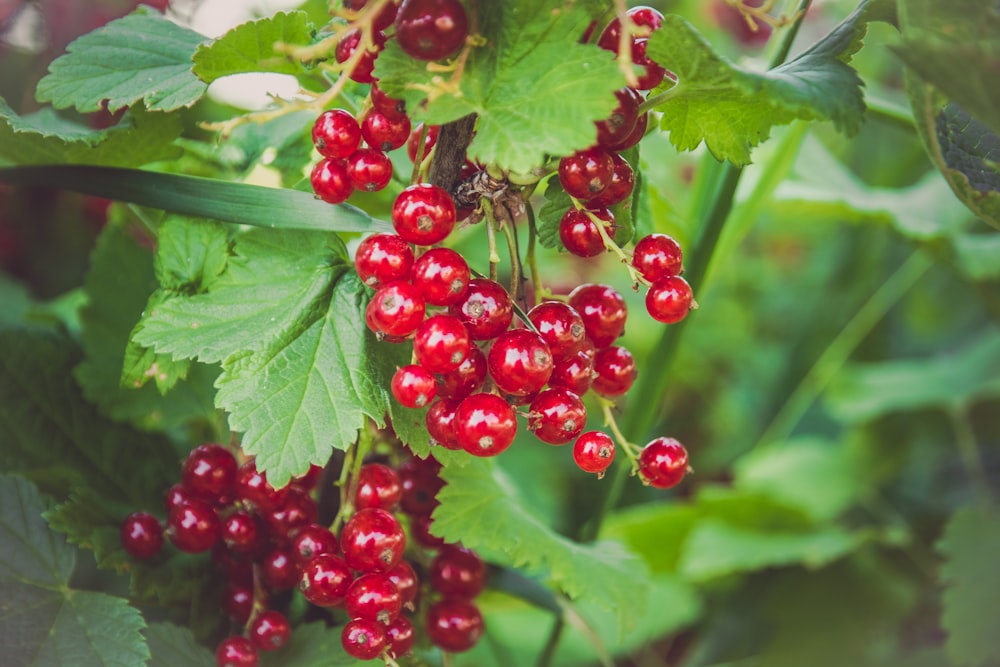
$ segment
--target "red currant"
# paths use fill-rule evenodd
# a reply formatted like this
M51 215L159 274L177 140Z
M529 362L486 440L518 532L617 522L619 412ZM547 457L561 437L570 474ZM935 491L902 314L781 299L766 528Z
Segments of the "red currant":
M665 234L655 233L643 237L635 244L632 260L632 264L643 277L651 282L655 282L663 278L678 275L682 272L683 258L682 249L675 239Z
M397 15L398 5L395 1L391 2L387 2L379 12L372 20L372 25L374 30L381 31L392 25ZM369 4L370 0L343 0L344 8L357 12Z
M313 190L318 197L329 203L336 204L344 202L350 197L354 190L347 168L346 161L340 160L322 159L314 166L311 173L310 179Z
M613 163L610 153L600 147L596 146L573 154L560 160L558 171L559 180L566 192L572 197L583 200L588 200L600 194L611 183L613 171Z
M397 233L409 242L418 245L433 245L443 240L451 233L456 221L456 211L454 202L448 192L437 186L429 184L415 184L404 189L396 199L392 211L392 222Z
M410 522L411 534L415 542L427 549L437 549L445 545L445 540L431 532L431 527L433 524L433 519L431 515L413 516Z
M388 97L375 82L371 87L370 92L370 97L373 108L377 109L381 113L391 117L406 115L405 101Z
M594 368L596 375L593 380L592 388L594 392L606 397L614 397L623 395L630 389L637 375L637 371L633 356L626 348L619 346L610 346L596 351L594 363Z
M372 83L376 80L373 75L374 64L378 54L384 47L386 42L386 36L380 31L375 31L372 36L373 50L366 50L349 74L352 80L359 83ZM336 48L335 56L338 63L345 63L353 56L361 41L361 31L353 28L342 37Z
M639 473L642 479L655 488L667 489L679 484L688 471L688 453L682 444L676 439L667 437L659 437L648 443L641 451L639 457Z
M613 440L605 433L598 431L588 431L578 437L573 446L573 454L574 460L580 469L586 472L595 473L602 475L614 460L615 452L615 445Z
M133 558L146 559L151 558L159 552L163 544L163 529L158 519L153 515L143 512L134 512L128 516L122 524L120 531L120 539L123 547Z
M306 492L310 492L314 490L319 482L324 471L324 467L316 464L311 464L304 474L292 478L291 484Z
M307 600L314 605L324 607L338 606L342 604L353 579L351 569L344 559L332 553L323 553L315 556L304 564L299 582L299 588Z
M559 387L554 387L541 392L532 402L530 408L528 426L535 436L544 442L555 445L568 443L579 435L585 426L587 415L586 409L578 395L569 390Z
M402 405L409 408L421 408L426 406L436 397L436 379L432 373L418 363L397 368L391 380L391 391L396 400Z
M336 554L339 547L337 537L325 526L315 523L304 526L295 532L290 542L291 553L294 560L300 567L317 555L328 553Z
M216 650L216 666L221 667L257 667L259 659L257 648L247 639L240 636L231 636L221 641Z
M486 566L476 552L458 545L446 545L440 549L430 566L428 576L432 586L444 596L471 599L478 595L484 588L486 581Z
M241 584L230 582L227 585L223 595L223 606L230 617L237 623L241 625L245 624L249 619L252 613L254 603L253 586L245 586Z
M615 92L618 101L618 105L607 119L595 123L597 127L597 141L599 145L605 148L616 145L627 138L634 129L638 118L638 111L642 98L637 92L629 88L625 88Z
M653 283L646 295L645 301L647 310L652 318L662 323L671 324L678 322L684 319L692 307L693 297L690 286L684 278L675 275L663 278Z
M380 333L390 337L404 337L414 332L424 319L425 305L422 297L417 289L409 283L400 280L382 285L376 292L367 306L366 316L376 328L375 333Z
M557 360L565 358L576 353L582 347L585 336L585 330L582 319L575 309L566 303L557 301L547 301L534 306L527 314L529 320L534 326L548 346L553 356Z
M427 318L417 328L414 338L414 355L419 364L430 372L443 373L457 369L468 355L471 345L469 331L457 317L441 314Z
M638 144L640 140L644 137L648 126L648 112L639 115L634 129L627 137L620 142L612 146L607 146L608 150L618 152L626 150Z
M477 345L470 344L466 357L456 369L443 373L438 380L437 391L439 397L461 399L479 389L484 382L487 372L487 365L485 356Z
M253 620L249 629L249 639L259 649L265 651L273 651L282 648L290 638L291 630L288 620L282 613L275 610L267 610L260 614Z
M447 306L458 302L465 293L471 278L469 266L460 254L449 248L440 247L431 249L422 254L413 265L411 281L420 290L426 302L438 306Z
M216 444L203 444L193 449L186 459L182 470L181 479L182 484L200 494L213 499L220 499L229 494L235 481L238 464L233 455L228 449Z
M419 584L416 573L406 560L404 559L391 570L386 575L396 588L399 593L402 602L404 606L415 601L417 595L419 590Z
M352 619L362 618L377 621L385 625L389 624L398 616L402 609L402 598L394 583L390 580L386 574L374 573L368 573L360 576L352 583L345 597L345 607L348 614Z
M552 374L549 380L549 386L553 388L558 387L566 389L580 396L586 393L591 387L594 375L594 360L596 351L589 338L580 351L564 359L557 360L554 365Z
M614 168L611 182L607 188L597 197L589 201L589 206L598 206L611 207L624 201L630 197L634 189L635 177L633 169L629 163L617 153L612 153Z
M199 500L205 502L213 503L216 499L201 493L180 483L176 483L169 488L164 497L164 506L168 514L175 507L183 504L191 500Z
M596 223L591 218L587 211L570 208L561 219L559 227L559 236L564 247L571 253L580 257L594 257L604 252L605 246L603 238ZM609 238L613 238L616 231L615 220L613 215L607 208L599 207L588 211L601 220L605 231Z
M402 558L405 545L405 534L398 520L391 513L379 508L367 508L358 511L347 521L341 531L340 540L341 550L347 563L355 570L384 573L392 569Z
M638 90L650 90L658 86L668 74L667 70L662 66L650 58L646 54L648 43L648 38L637 38L632 45L632 62L636 65L643 67L644 69L643 73L638 76L638 81L635 87Z
M347 160L346 169L352 185L355 189L368 192L374 192L384 189L392 179L393 169L391 160L383 151L374 149L358 149Z
M464 398L456 410L454 421L454 427L457 440L466 451L476 456L484 457L497 455L509 447L516 434L517 424L514 409L505 401L495 394L477 393Z
M463 449L457 440L454 430L454 415L461 398L443 398L432 403L425 417L425 425L431 438L434 443L450 450L458 450Z
M427 634L433 644L446 652L457 653L469 650L478 642L484 630L483 618L477 606L471 601L455 598L451 599L445 598L431 605L426 614Z
M361 131L357 121L352 114L342 109L326 110L318 116L312 128L312 139L317 151L326 158L337 160L348 158L358 147L361 139Z
M170 512L167 521L167 535L172 544L180 550L189 553L198 553L210 550L219 538L221 533L221 523L214 507L207 503L197 500L192 500L184 504L174 507Z
M386 465L378 463L369 463L362 466L358 475L354 505L357 510L373 507L377 507L392 512L398 505L402 497L402 482L394 469Z
M389 656L395 659L405 655L411 651L414 641L414 628L411 621L404 616L398 616L386 629Z
M405 53L415 59L425 61L436 61L452 56L463 46L468 35L468 19L463 5L457 0L406 0L400 9L396 21L396 38Z
M266 479L266 473L257 470L254 460L251 459L243 463L237 471L236 483L234 488L235 496L239 499L250 503L260 511L269 511L275 509L284 503L289 492L288 486L275 490Z
M294 486L290 486L283 503L272 510L265 512L260 516L267 522L272 534L279 538L286 538L300 528L316 522L318 515L318 509L315 500L306 492Z
M265 532L259 523L257 518L253 513L241 509L231 513L223 520L221 533L223 541L230 551L241 554L248 554L254 551L261 545Z
M387 639L384 627L377 621L366 619L355 619L350 621L343 627L341 637L342 646L347 654L360 660L372 660L378 657L386 647Z
M393 115L385 114L373 107L367 111L361 120L361 134L365 141L371 148L386 152L393 150L402 146L407 142L411 132L411 124L407 115Z
M537 392L547 383L553 367L553 358L548 346L539 334L525 329L516 329L504 333L497 337L489 351L487 358L489 372L495 383L502 391L517 396L526 396Z
M438 475L437 469L429 464L430 460L424 460L417 458L410 458L398 467L397 471L403 487L403 493L400 506L403 512L412 516L429 515L437 505L436 494L442 487L444 482Z
M469 283L468 289L460 300L449 308L449 313L457 317L465 324L472 340L488 340L496 337L508 328L513 318L513 304L507 291L500 284L487 279L473 278Z
M569 294L569 304L577 310L583 321L587 335L597 348L607 347L624 332L624 328L627 317L627 307L621 294L608 285L588 283L577 287Z
M644 6L637 6L627 10L626 15L638 26L656 30L661 27L664 17L662 13L652 7ZM598 46L617 53L618 49L621 30L621 21L616 16L608 25L602 33L598 41Z
M377 233L364 238L359 244L355 253L354 264L360 278L366 285L374 287L394 281L408 278L414 261L413 253L409 244L396 234L384 233Z
M300 579L301 573L294 558L291 549L286 546L277 546L264 556L260 563L261 579L268 589L276 592L293 588Z
M420 137L423 132L424 124L422 123L416 126L407 141L407 153L411 162L416 162L420 141ZM436 144L441 126L431 125L427 127L427 132L423 145L422 160L426 160L429 156L431 151Z

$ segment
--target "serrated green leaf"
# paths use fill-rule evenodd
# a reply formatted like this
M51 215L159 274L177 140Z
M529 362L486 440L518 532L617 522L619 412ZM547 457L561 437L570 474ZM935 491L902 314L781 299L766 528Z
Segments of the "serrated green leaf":
M947 409L953 406L968 406L980 399L1000 396L1000 336L989 330L959 349L948 352L941 352L928 359L878 362L849 368L840 374L826 393L826 407L839 419L852 422L868 420L892 413L925 409Z
M664 101L657 107L662 113L660 127L670 133L670 140L679 150L692 150L703 142L716 158L744 166L750 162L750 149L768 138L772 126L790 123L793 119L830 120L842 131L853 134L860 125L864 108L860 77L846 62L857 49L869 21L884 18L884 2L863 2L856 10L824 38L794 59L768 72L758 72L734 65L715 52L709 43L684 19L675 15L666 16L661 27L650 38L647 55L678 75L677 84L664 95Z
M322 622L297 624L289 642L282 649L264 657L263 664L284 667L361 667L365 665L372 665L372 661L359 661L345 653L341 639L341 628L328 626Z
M605 608L615 611L618 631L624 633L645 610L647 588L643 585L648 572L643 562L625 549L621 543L608 541L586 544L575 543L557 534L537 519L521 501L516 484L491 460L476 460L463 467L445 466L441 474L447 483L438 494L441 505L433 513L435 533L476 550L488 561L525 570L529 574L544 577L554 587L573 599L585 595Z
M228 261L230 241L228 228L218 223L208 220L169 215L165 218L157 232L157 248L154 264L156 278L162 288L189 293L198 293L206 290L224 270Z
M115 125L107 129L97 130L62 119L50 107L24 116L17 115L0 97L0 162L25 165L61 163L132 167L177 157L180 152L172 143L182 132L181 118L165 114L144 112L140 109L131 110Z
M213 383L219 370L199 364L174 363L169 357L157 357L136 346L129 346L130 335L139 320L156 285L151 252L141 246L126 229L118 225L109 225L103 231L93 252L85 283L88 302L79 315L83 326L82 341L85 357L73 373L87 397L113 419L130 421L145 429L166 429L200 418L210 419L214 414ZM162 396L154 385L144 385L148 379L154 379L157 386L171 390L167 396ZM129 384L121 384L124 377Z
M645 503L618 510L611 514L601 527L601 538L620 540L634 553L643 557L652 571L658 573L676 573L685 539L699 518L699 512L694 506L676 503Z
M214 655L209 649L197 642L190 629L164 622L149 624L143 632L151 655L148 667L177 667L181 665L188 667L216 667L217 663Z
M573 207L572 200L562 187L556 178L550 178L545 189L544 203L537 213L537 240L544 247L552 249L559 249L563 247L559 232L561 219L569 209Z
M124 600L101 593L72 590L67 586L75 561L75 553L62 538L49 531L42 517L46 505L35 487L22 478L5 475L0 477L0 617L0 643L4 648L4 664L12 667L73 664L82 667L123 667L145 663L150 654L140 633L145 624L141 615Z
M952 516L938 545L938 549L946 559L940 571L944 586L942 624L948 635L946 649L952 664L958 667L974 667L1000 659L1000 646L996 641L1000 628L1000 580L996 568L997 560L1000 556L1000 516L993 510L964 508L959 510Z
M276 43L293 44L307 44L312 38L313 26L305 12L278 12L272 16L241 24L213 42L199 46L193 57L194 64L193 71L202 81L209 83L221 77L233 74L251 72L268 72L294 74L303 71L302 65L275 49Z
M191 72L191 57L206 38L165 18L162 14L148 8L139 8L135 12L84 35L69 44L67 52L51 63L48 74L38 83L36 96L39 101L52 103L56 108L75 108L81 112L94 112L106 107L111 113L140 101L150 110L168 111L193 105L205 92L208 86Z

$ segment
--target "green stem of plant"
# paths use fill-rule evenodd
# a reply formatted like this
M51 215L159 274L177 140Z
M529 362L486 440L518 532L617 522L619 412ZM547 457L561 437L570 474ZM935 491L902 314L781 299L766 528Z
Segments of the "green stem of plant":
M912 133L916 131L916 123L910 108L870 94L866 94L865 101L867 109L866 113L871 119L887 125L893 126L905 131Z
M554 619L554 623L549 635L536 663L537 667L546 667L551 664L551 661L554 656L563 632L565 628L565 620L562 614L557 614Z
M984 471L984 467L974 431L970 422L967 407L962 404L954 404L948 408L949 419L951 423L962 464L970 480L977 504L984 509L993 506L993 497L988 480Z
M534 291L534 303L541 303L543 298L543 288L536 258L537 228L535 215L531 204L527 202L526 207L529 233L526 254L526 261L528 265L532 282L532 286Z

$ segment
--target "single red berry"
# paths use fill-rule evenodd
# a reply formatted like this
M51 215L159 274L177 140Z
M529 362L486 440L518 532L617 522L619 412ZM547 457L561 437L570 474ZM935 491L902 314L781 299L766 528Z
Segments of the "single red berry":
M468 19L463 5L457 0L405 0L399 10L396 20L396 38L403 51L412 58L424 61L436 61L452 56L463 46L468 35Z
M290 550L293 558L300 567L317 555L327 553L336 554L339 548L338 539L326 526L314 523L304 526L296 531L290 541Z
M358 190L369 192L374 192L384 189L391 180L393 171L392 161L383 151L374 149L359 149L349 156L346 165L347 173L353 187Z
M394 203L391 217L396 232L406 240L416 245L433 245L443 240L451 233L456 221L456 211L454 203L449 193L440 187L429 184L416 184L408 187L399 194Z
M456 369L442 373L438 381L437 390L438 396L445 398L461 399L479 389L482 385L486 377L487 369L486 357L477 345L470 344L466 357Z
M318 116L312 128L312 139L317 151L326 158L337 160L348 158L358 148L361 138L361 131L358 123L352 114L342 109L334 109L325 111Z
M488 371L499 389L507 393L517 396L525 396L537 392L547 383L553 367L553 358L548 346L540 335L527 329L514 329L498 336L491 347L487 357Z
M597 225L587 211L569 208L560 220L559 231L560 239L563 245L571 254L581 257L593 257L605 252L605 243ZM608 237L613 238L616 232L615 218L607 208L598 207L588 211L600 220Z
M255 461L251 459L243 463L237 471L236 483L234 487L234 495L239 499L252 504L258 511L265 512L275 509L284 503L289 492L289 486L276 489L267 481L266 474L256 468Z
M288 546L276 546L260 560L261 579L268 589L276 592L290 589L296 586L301 576L301 572L294 558L294 554Z
M668 489L673 487L680 483L688 471L688 453L682 444L676 439L667 437L659 437L648 443L641 451L639 457L639 473L642 479L655 488Z
M464 398L456 410L454 421L454 428L458 443L469 453L479 457L495 456L509 447L516 435L517 425L514 409L505 401L495 394L477 393Z
M436 379L432 373L418 363L397 368L391 380L391 391L396 400L402 405L409 408L421 408L426 406L436 397Z
M428 304L439 306L447 306L458 302L465 293L471 278L471 274L468 264L460 254L449 248L440 247L430 249L421 255L415 262L412 270L411 281L419 290Z
M532 401L529 413L528 426L535 436L544 442L555 445L565 444L577 437L582 431L585 425L587 416L586 408L578 395L569 390L559 387L545 389Z
M637 371L633 355L624 347L613 345L596 351L594 363L594 368L596 375L593 380L592 390L596 393L606 397L616 397L625 394L631 387L637 375Z
M383 285L377 290L368 305L366 315L376 327L375 333L391 337L404 337L414 332L424 319L425 305L422 297L417 289L409 283L401 281L394 281Z
M411 124L408 116L386 114L373 107L368 110L361 120L361 130L362 136L369 147L385 152L391 151L404 145L407 141L411 132Z
M410 523L411 535L414 541L426 549L437 549L445 545L445 539L432 533L431 528L434 522L431 515L412 516Z
M163 529L158 519L149 513L141 512L134 512L125 519L120 528L120 538L122 546L132 557L140 559L149 559L159 552L163 544Z
M372 20L373 29L380 31L384 30L392 25L397 15L398 5L395 1L391 2L387 2L379 12ZM370 0L344 0L343 4L345 8L356 12L360 11L369 4Z
M243 625L248 621L252 613L254 602L253 588L251 583L249 586L238 583L228 582L223 594L223 607L231 618L238 624Z
M350 621L343 627L341 637L342 646L347 654L359 660L372 660L378 657L387 646L387 639L384 627L377 621L366 619L355 619Z
M652 282L671 276L679 275L682 271L683 261L683 253L681 247L674 238L666 234L654 233L643 237L636 243L632 259L632 264L643 278Z
M614 168L611 182L607 188L597 197L590 200L589 205L596 206L611 207L624 201L630 197L634 189L635 179L634 171L627 161L617 153L612 153Z
M353 579L352 571L344 559L332 553L323 553L315 556L303 565L299 583L299 589L307 600L314 605L324 607L338 606L342 604Z
M378 463L367 463L361 467L357 480L357 489L354 504L356 510L372 507L376 507L392 512L398 505L402 497L402 482L394 469L386 465Z
M168 516L166 533L168 538L175 547L182 551L189 553L198 553L210 550L219 538L221 533L221 523L215 508L209 504L198 500L192 500L184 504L174 507Z
M256 515L246 510L239 509L226 516L222 523L222 529L221 533L223 541L230 551L240 554L249 554L257 550L265 540L265 529L260 524Z
M429 317L418 326L414 338L414 355L418 363L424 368L433 373L444 373L457 369L468 355L472 345L467 327L456 316L441 314Z
M274 651L283 647L290 638L291 630L288 620L282 613L275 610L267 610L257 615L252 622L249 629L249 639L259 649L265 651Z
M375 31L372 36L372 50L366 50L349 74L349 78L358 83L375 83L373 73L374 65L379 52L385 47L386 37L381 31ZM343 64L349 60L360 45L362 35L360 30L352 29L342 37L336 48L335 55L337 62Z
M414 627L411 621L406 617L401 615L385 628L388 646L388 655L394 659L407 655L412 649L414 641Z
M607 347L624 332L624 328L627 317L627 308L624 300L620 293L610 286L599 284L587 283L577 287L569 294L569 304L577 310L583 321L587 335L597 348Z
M605 433L598 431L588 431L578 437L573 446L573 454L574 460L580 469L586 472L595 473L602 475L614 460L615 452L615 445L613 440Z
M414 602L419 591L419 584L416 573L410 564L404 558L392 569L386 575L396 588L399 593L402 602L404 606Z
M437 492L443 487L444 482L439 476L436 469L428 465L427 461L415 457L407 460L396 469L400 478L403 490L400 506L403 512L412 516L429 515L438 504L436 497Z
M607 147L609 151L620 152L637 145L644 136L648 127L648 112L639 115L634 129L627 137L620 142L612 146Z
M507 291L499 283L487 279L473 278L462 298L456 303L449 307L449 313L459 318L468 330L472 340L488 340L496 337L508 328L513 318L513 304Z
M638 81L634 88L638 90L650 90L658 86L668 75L673 79L677 78L670 72L646 55L648 43L648 38L637 38L632 45L632 62L643 68L643 72L638 75Z
M425 425L432 442L447 449L454 450L463 449L457 440L454 430L454 415L461 398L442 398L432 403L425 417Z
M629 88L625 88L615 92L618 104L607 119L595 123L597 127L597 141L600 146L608 148L617 144L626 139L634 129L639 115L638 110L643 98L635 91Z
M252 644L250 640L241 636L231 636L221 641L216 650L216 666L221 667L257 667L259 660L257 648Z
M345 160L332 160L323 158L313 167L310 177L312 188L316 195L328 203L337 204L346 201L354 191L354 187L350 178Z
M446 652L457 653L469 650L478 642L484 631L484 620L478 608L472 601L454 598L445 598L435 603L427 610L426 625L427 634L433 644Z
M184 463L181 475L181 481L183 485L194 490L200 494L213 499L222 499L230 493L234 484L238 465L233 455L228 449L216 444L203 444L193 449L189 454Z
M413 130L407 142L407 153L411 162L416 162L418 150L420 146L420 138L423 133L424 124L420 122ZM431 125L427 127L427 132L424 140L423 149L421 156L422 161L427 159L436 143L441 126Z
M582 200L588 200L599 195L611 182L613 171L613 163L610 153L603 148L595 146L575 153L560 160L558 171L559 180L566 192L572 197Z
M377 621L387 626L398 616L402 609L402 598L394 583L390 580L386 574L376 573L368 573L360 576L352 583L345 597L345 607L348 614L352 619L362 618Z
M279 538L286 538L297 530L301 528L316 522L318 515L318 509L315 500L306 492L294 486L290 486L282 504L271 510L262 513L261 517L268 525L273 535Z
M527 314L529 320L534 326L548 346L553 356L557 360L573 355L582 347L585 336L585 328L579 314L573 307L566 303L557 301L548 301L536 305Z
M347 563L355 570L384 573L392 569L402 557L405 546L405 535L402 527L393 514L379 508L367 508L358 511L349 519L341 530L340 541L341 550Z
M485 587L487 573L485 564L476 552L458 545L451 544L441 548L431 563L429 569L428 578L435 590L447 597L471 599L478 595Z
M653 319L665 324L673 324L684 319L692 307L693 303L693 294L690 286L684 278L675 275L666 277L654 282L647 292L645 300L647 311Z
M594 360L596 352L592 342L588 339L578 352L564 359L556 360L549 382L551 388L564 388L580 396L586 393L591 387L594 375Z
M389 233L378 233L366 237L360 242L355 253L354 264L360 278L367 286L374 287L398 280L408 279L414 260L413 252L410 244L397 235Z
M371 86L370 93L370 97L373 108L377 109L381 113L391 117L406 115L405 101L399 99L391 98L382 91L376 82Z
M166 493L164 497L164 506L167 514L175 507L183 504L191 500L199 500L205 502L213 503L216 499L190 488L179 482L171 486Z

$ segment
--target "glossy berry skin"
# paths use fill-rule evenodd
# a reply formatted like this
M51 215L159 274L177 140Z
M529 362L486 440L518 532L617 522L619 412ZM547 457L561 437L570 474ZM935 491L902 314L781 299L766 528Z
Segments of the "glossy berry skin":
M440 314L429 317L418 326L414 338L414 355L420 366L433 373L444 373L457 369L467 356L472 345L468 330L459 319L451 315Z
M387 646L387 639L384 627L377 621L366 619L354 619L347 623L342 630L341 640L343 648L348 655L360 660L372 660L378 657Z
M682 444L674 438L664 437L659 437L648 443L641 451L638 459L639 465L639 474L644 481L655 488L668 489L673 487L680 483L688 471L688 453Z
M385 114L374 108L370 108L361 120L361 135L370 148L386 152L390 151L405 145L411 133L411 124L407 115L393 115Z
M548 346L540 335L526 329L515 329L501 334L493 343L487 356L487 364L489 372L498 388L509 394L517 396L526 396L537 392L547 383L553 367L553 358Z
M164 508L168 514L175 507L183 504L191 500L199 500L212 503L215 499L207 496L178 482L170 487L167 491L164 497Z
M163 529L158 519L153 515L143 512L133 512L123 521L120 531L120 538L122 546L131 557L139 559L149 559L159 552L163 544Z
M299 589L310 603L322 607L338 606L342 604L353 579L353 575L350 567L343 558L332 553L324 553L315 556L303 565L298 585Z
M391 217L396 232L407 241L416 245L433 245L443 240L451 233L456 221L456 211L454 202L448 192L437 186L429 184L415 184L404 189L396 199L393 206Z
M573 446L573 458L580 469L586 472L602 475L614 460L615 452L615 445L613 440L605 433L598 431L588 431L578 437Z
M373 18L372 23L374 30L382 31L392 25L397 15L398 9L398 4L394 2L387 2L378 14ZM371 0L343 0L343 4L345 8L356 12L361 11L369 4Z
M266 473L257 470L254 460L251 459L243 463L238 470L233 494L239 499L250 503L260 511L269 511L275 509L284 503L289 493L289 486L276 489L266 480Z
M395 587L399 594L403 605L414 602L419 591L419 583L416 573L404 558L391 570L386 575Z
M221 523L214 507L202 501L192 500L182 505L176 506L170 513L167 520L167 535L172 544L180 550L189 553L199 553L210 550L221 536Z
M597 256L605 251L605 244L597 225L587 211L569 208L560 221L559 232L560 239L564 247L572 254L584 258ZM616 232L615 219L613 215L607 208L599 207L589 211L600 220L608 237L613 238Z
M406 115L405 101L399 99L391 98L382 91L376 82L370 89L370 98L373 108L390 117L397 117Z
M486 565L476 552L458 545L445 545L439 551L431 563L428 572L428 577L434 589L446 597L472 599L482 591L486 583Z
M641 276L652 283L664 278L681 274L683 263L683 253L681 247L674 238L666 234L654 233L643 237L636 243L633 253L632 264Z
M439 397L460 399L478 390L482 385L486 377L487 371L486 357L477 345L470 344L466 357L456 369L442 373L438 380L437 393Z
M430 531L433 524L433 518L429 515L420 515L412 518L410 524L412 538L418 544L422 546L426 549L437 549L445 545L445 540L435 535Z
M310 177L311 184L314 192L319 198L328 203L337 204L346 201L354 191L354 187L350 178L345 161L324 159L316 163L312 170Z
M593 380L592 390L596 393L606 397L616 397L625 394L631 387L637 375L637 371L633 355L624 347L612 345L597 351L595 356L594 365L596 376Z
M393 511L398 505L402 497L402 483L396 471L389 466L378 463L367 463L362 466L358 475L354 505L357 510L375 507L388 511Z
M414 641L414 627L411 621L404 616L400 616L387 626L385 631L387 638L389 656L395 659L405 655L411 651Z
M639 115L634 129L627 137L620 142L612 146L607 147L609 151L613 151L618 152L626 150L638 144L645 135L648 127L648 120L649 114L647 112Z
M260 561L261 579L268 589L275 592L294 588L301 577L301 571L290 548L286 546L277 546L270 550Z
M592 385L594 373L594 360L596 351L589 340L587 345L583 346L580 351L564 359L556 360L549 382L550 388L564 388L580 396L586 393Z
M650 90L661 84L668 73L664 67L647 56L646 53L648 42L648 38L637 38L632 45L632 60L634 64L643 68L642 73L638 75L638 81L635 87L638 90ZM675 78L671 72L671 78Z
M468 35L468 19L463 5L457 0L404 0L396 19L396 38L405 53L415 59L425 61L437 61L454 55L463 45Z
M254 514L245 510L237 510L226 516L222 523L221 536L227 548L234 553L249 554L256 550L264 538L263 530Z
M375 79L373 75L374 64L378 54L384 47L386 40L384 33L376 30L372 36L374 50L366 50L350 73L349 78L358 83L374 83ZM362 35L359 29L352 29L342 37L336 48L335 56L338 63L344 63L348 61L359 47Z
M374 192L384 189L391 180L393 171L392 163L389 157L383 151L374 149L358 149L347 160L346 167L349 178L353 187L357 190L368 192Z
M291 629L287 618L280 612L273 610L268 610L261 613L253 620L249 629L249 637L254 646L263 651L274 651L280 649L287 643L291 633Z
M624 201L630 197L634 189L635 178L634 171L629 163L617 153L613 153L612 157L614 164L612 179L607 188L598 196L589 201L589 206L596 206L611 207Z
M513 304L506 289L496 282L487 279L473 278L470 282L467 290L461 300L449 308L449 313L457 317L465 324L472 340L489 340L495 338L509 327L513 317Z
M600 147L595 146L561 159L558 168L558 178L564 189L571 197L582 200L588 200L599 195L611 182L613 171L613 163L610 153Z
M358 149L361 139L361 132L358 122L352 114L342 109L334 109L325 111L318 116L312 128L312 139L317 151L326 158L334 160L345 159Z
M360 278L367 286L374 287L398 280L404 280L409 277L415 258L410 244L397 235L388 233L377 233L364 238L359 244L355 253L354 264Z
M680 276L668 276L653 283L647 292L645 300L647 311L653 319L665 324L673 324L684 319L692 307L693 301L692 289L685 279Z
M623 333L627 316L627 308L623 297L613 288L607 285L588 283L575 287L569 296L569 304L575 308L583 321L587 336L598 349L609 345Z
M559 387L545 389L535 397L530 406L528 426L537 438L549 444L558 445L568 443L581 433L586 423L587 414L585 406L578 395L569 390Z
M300 567L317 555L328 553L337 554L339 547L338 538L325 526L314 523L302 527L295 532L290 541L290 549L293 559Z
M397 368L391 380L391 391L395 399L402 405L409 408L421 408L426 406L436 397L436 379L432 373L418 363Z
M549 301L535 305L527 314L529 320L537 330L548 346L554 358L558 360L574 354L582 347L585 336L585 330L582 319L575 309L566 303L558 301Z
M230 493L235 480L238 465L232 453L226 448L216 444L204 444L196 447L190 452L183 465L181 476L181 481L183 485L206 497L219 499Z
M315 523L318 516L318 510L315 500L306 492L294 486L290 486L282 504L271 510L260 515L267 524L273 536L279 538L286 538L302 527Z
M358 571L383 573L392 569L401 560L405 546L405 535L402 527L393 514L379 508L367 508L358 511L350 518L341 530L340 545L345 560L350 567Z
M388 624L398 616L402 609L402 598L394 583L390 580L386 574L374 573L369 573L360 576L352 583L345 597L345 607L348 614L352 619L361 618L378 621L384 625Z
M229 616L237 623L241 625L245 624L251 616L254 602L252 585L246 586L237 583L229 582L223 594L223 606Z
M259 657L257 649L248 638L240 636L231 636L221 641L216 650L216 666L221 667L256 667L259 663Z
M425 425L432 440L436 444L451 450L461 450L462 446L458 443L454 428L454 420L455 412L461 399L442 398L432 403L425 417Z
M401 281L396 281L380 286L367 306L366 318L376 327L376 332L392 337L404 337L414 332L423 320L425 312L425 304L418 290L409 283Z
M448 306L459 301L465 293L471 279L471 274L468 264L462 256L452 249L442 247L431 249L422 254L415 262L412 269L411 282L419 289L427 304L439 306Z
M397 469L403 488L403 494L400 506L403 512L412 516L429 515L438 504L436 494L444 484L436 469L423 460L416 458L411 458L400 465Z
M619 104L607 119L594 123L597 127L597 143L602 147L607 148L615 145L626 139L634 129L639 115L638 110L643 98L635 91L629 88L625 88L615 92Z
M469 650L478 642L483 633L485 624L478 608L473 602L467 600L445 598L433 604L427 611L426 622L427 635L433 644L445 651L457 653Z
M473 455L483 457L495 456L508 448L516 435L517 423L514 409L500 397L494 394L478 393L464 398L456 410L454 424L456 439L463 449Z
M420 142L420 138L423 131L424 124L422 123L416 126L407 141L406 147L408 156L411 162L416 162ZM432 125L427 127L427 133L424 140L423 151L420 157L422 161L427 159L436 143L440 130L440 126L436 125Z

